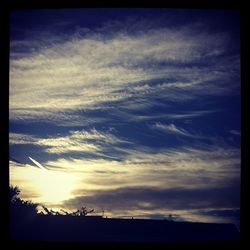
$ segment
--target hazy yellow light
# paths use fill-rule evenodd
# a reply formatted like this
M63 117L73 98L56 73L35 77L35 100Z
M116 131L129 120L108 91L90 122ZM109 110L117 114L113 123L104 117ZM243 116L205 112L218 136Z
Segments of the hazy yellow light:
M21 197L25 197L26 200L30 193L34 195L32 199L33 202L44 204L59 204L65 200L69 199L73 197L73 192L77 187L77 179L75 174L66 172L49 170L48 171L29 166L28 166L24 168L10 168L10 180L12 185L17 185L21 190Z
M71 194L75 187L75 180L74 175L68 173L53 171L40 171L39 176L34 180L37 191L40 193L40 197L36 200L39 202L54 203L59 203L63 201L64 200L71 198Z

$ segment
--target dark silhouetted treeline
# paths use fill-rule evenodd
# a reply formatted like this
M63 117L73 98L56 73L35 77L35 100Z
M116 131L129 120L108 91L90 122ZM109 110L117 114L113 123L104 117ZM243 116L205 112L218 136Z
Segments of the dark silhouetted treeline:
M239 240L239 233L236 227L232 224L199 223L189 222L178 222L170 220L129 219L124 219L104 218L101 216L86 216L93 211L83 207L75 212L70 213L63 210L59 213L45 207L43 207L45 213L38 213L37 208L38 204L35 204L29 201L24 201L18 197L20 190L16 187L11 187L10 190L11 229L11 238L14 240L26 240L80 242L182 242L231 241L235 241Z

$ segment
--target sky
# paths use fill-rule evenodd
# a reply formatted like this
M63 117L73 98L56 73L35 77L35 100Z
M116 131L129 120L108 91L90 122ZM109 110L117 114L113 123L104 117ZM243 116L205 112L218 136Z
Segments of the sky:
M11 13L10 32L10 84L9 115L10 183L21 187L21 198L44 204L50 208L71 210L86 206L110 217L164 218L171 214L180 220L211 222L231 222L239 225L240 200L241 132L241 117L240 40L239 15L237 11L186 9L54 9L42 10L15 11ZM34 159L47 169L38 168L30 158Z

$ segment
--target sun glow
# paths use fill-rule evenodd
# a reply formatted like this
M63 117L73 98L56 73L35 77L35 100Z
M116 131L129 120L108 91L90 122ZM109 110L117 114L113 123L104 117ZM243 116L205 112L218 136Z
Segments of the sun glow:
M77 183L75 174L61 171L48 170L48 171L29 166L22 168L16 168L14 169L10 168L10 178L12 185L16 185L22 190L21 195L22 197L33 195L32 201L38 203L49 205L50 204L60 204L65 200L69 199L73 197L73 191L77 188Z
M71 197L71 194L74 189L75 185L75 180L74 175L68 173L53 171L41 171L41 173L40 174L36 180L36 184L37 190L40 194L39 198L40 202L53 203L59 203Z

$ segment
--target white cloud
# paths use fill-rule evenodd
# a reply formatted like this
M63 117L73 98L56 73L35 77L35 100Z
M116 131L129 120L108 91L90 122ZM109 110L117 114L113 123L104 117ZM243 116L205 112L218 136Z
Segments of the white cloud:
M214 94L230 92L230 86L223 86L222 82L226 82L234 73L227 74L234 63L228 64L218 62L202 68L190 65L195 62L224 54L228 38L226 34L216 34L194 31L189 27L184 27L175 31L167 28L151 29L133 35L118 31L107 39L104 32L97 35L93 32L88 36L82 37L73 37L61 43L54 43L50 46L43 46L36 52L20 57L11 57L10 62L10 119L27 119L27 112L30 117L37 116L37 109L41 118L48 116L48 110L53 114L60 112L69 112L84 108L105 107L104 103L112 103L132 97L136 99L145 95L161 95L177 101L192 99L194 95L203 94ZM149 85L145 82L172 77L178 81ZM51 119L57 120L59 115L53 115ZM193 90L193 94L189 92L185 95L185 91ZM27 41L11 41L14 43ZM11 54L16 52L13 47ZM165 63L164 67L159 65Z
M118 138L109 132L105 133L99 131L94 128L89 131L71 131L70 133L71 135L69 136L73 139L82 140L92 140L101 141L112 144L124 142L128 143L127 142L129 141L122 140Z
M212 113L218 112L221 110L201 110L199 111L195 111L179 113L170 114L166 114L166 117L173 119L181 119L185 118L186 119L198 117L211 114Z
M10 145L25 144L35 144L38 139L39 138L33 135L24 134L20 133L11 133L13 132L9 133L9 143Z
M85 185L88 190L102 188L100 189L120 188L127 186L137 186L139 182L143 187L186 188L206 188L230 186L232 182L236 180L240 181L240 150L236 148L230 147L222 146L208 146L201 148L186 147L175 149L167 149L155 150L151 148L138 146L136 149L128 148L120 148L120 151L125 153L122 159L118 161L101 157L95 158L74 158L72 157L65 159L60 158L42 163L53 168L72 173L76 173L79 177L79 188L81 187L80 183L84 181ZM78 131L64 137L50 138L38 140L35 144L45 146L49 152L58 153L74 151L88 151L102 154L102 143L97 144L95 140L105 141L114 145L119 140L111 135L111 139L106 135L93 130L86 133ZM91 144L89 140L94 138L95 141Z
M166 149L159 152L153 152L148 148L127 149L128 155L121 161L102 159L86 159L82 158L76 159L59 159L55 161L50 161L46 163L51 166L63 168L66 171L75 172L83 177L85 185L90 189L99 189L121 188L125 186L137 186L139 182L141 187L184 188L208 188L230 186L231 182L240 178L240 151L235 148L211 147L205 149L188 148L174 149Z
M234 135L241 136L241 132L237 130L230 130L229 132Z
M120 143L125 143L127 144L132 142L119 138L108 131L109 132L102 132L97 130L94 128L90 130L81 130L83 131L74 130L70 131L67 135L59 135L51 137L45 138L35 136L31 135L14 133L10 133L9 138L10 144L20 145L21 144L30 144L39 146L44 147L46 152L59 154L64 153L74 152L85 153L91 153L96 154L100 156L104 156L102 153L103 149L107 148ZM105 154L106 157L112 157Z
M75 152L95 152L100 150L100 149L97 145L81 141L77 140L75 140L69 136L70 137L60 137L48 139L42 139L37 142L38 145L47 147L46 151L50 153L56 153Z
M59 107L55 109L45 108L27 108L23 107L23 108L12 109L9 115L9 119L12 121L18 121L23 123L38 122L44 122L55 125L61 124L59 125L63 127L82 126L92 126L103 122L108 119L104 117L90 117L84 113L77 114L77 110L61 110ZM94 106L92 110L95 110Z
M147 108L147 103L143 102L141 103L138 99L131 104L129 102L128 104L125 108L124 106L125 111L120 109L119 110L115 109L112 110L112 113L118 115L116 116L126 117L127 122L128 121L138 122L147 121L152 121L161 119L166 120L178 120L196 118L207 115L217 112L219 112L222 110L193 110L182 112L164 113L156 114L150 113L141 115L139 112L138 114L133 112L135 108L135 112L138 108L143 107L144 109ZM155 103L156 106L161 106L161 103Z
M191 137L194 136L182 128L178 128L173 124L163 124L159 122L155 123L152 127L153 128L167 133L172 134L187 136Z

